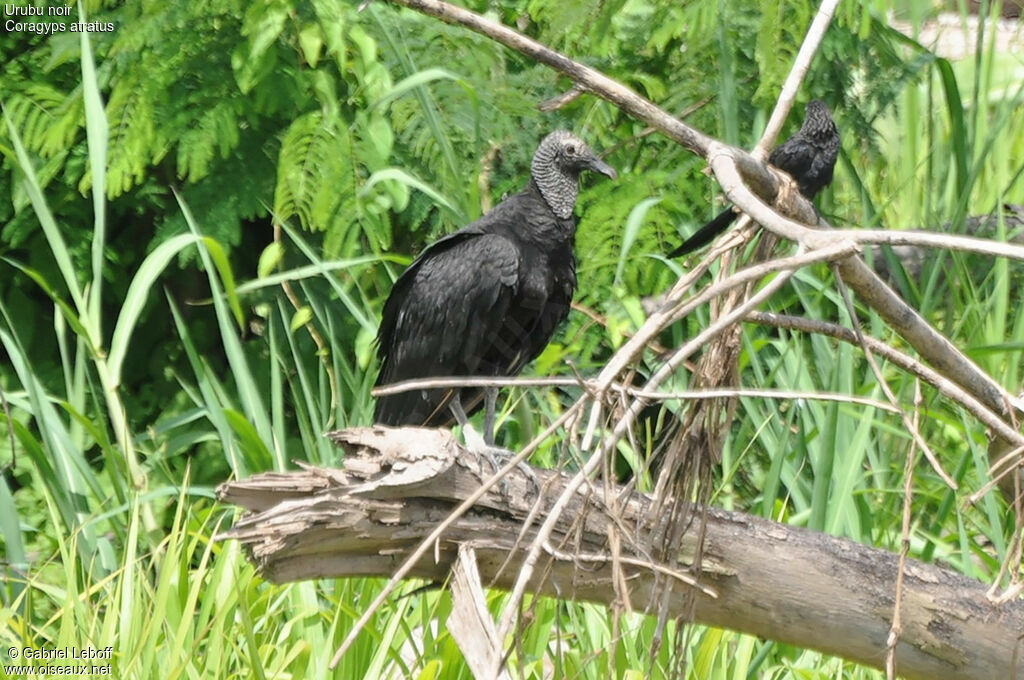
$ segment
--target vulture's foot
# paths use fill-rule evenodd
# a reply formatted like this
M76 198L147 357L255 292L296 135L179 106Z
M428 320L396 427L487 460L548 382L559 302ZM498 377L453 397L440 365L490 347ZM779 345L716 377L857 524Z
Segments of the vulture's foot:
M483 437L470 426L463 428L463 437L466 448L476 454L481 461L485 461L490 465L492 474L497 473L512 458L516 455L514 451L486 443ZM521 460L516 466L533 484L536 494L540 493L540 485L532 466ZM501 492L505 494L509 493L508 481L504 478L500 481L501 487ZM485 472L481 470L481 476Z

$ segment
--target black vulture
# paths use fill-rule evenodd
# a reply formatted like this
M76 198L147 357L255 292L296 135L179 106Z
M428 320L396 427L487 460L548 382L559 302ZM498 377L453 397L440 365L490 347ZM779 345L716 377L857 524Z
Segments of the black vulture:
M573 217L581 171L592 170L614 179L617 174L572 133L558 129L545 137L533 156L530 181L524 190L504 200L481 218L428 246L397 279L385 304L378 335L378 353L381 364L377 386L417 378L467 376L492 377L515 376L542 351L561 322L566 318L577 283L573 248L576 225ZM493 420L497 390L472 388L414 390L378 398L375 410L375 422L386 425L449 426L455 421L464 426L469 416L485 405L484 444L493 446Z
M831 183L840 145L839 133L827 105L819 100L811 100L806 107L805 119L800 130L770 154L768 160L771 165L788 173L797 182L800 192L809 200L813 200L820 190ZM698 230L670 253L668 257L675 257L692 252L704 246L729 227L738 216L731 205Z

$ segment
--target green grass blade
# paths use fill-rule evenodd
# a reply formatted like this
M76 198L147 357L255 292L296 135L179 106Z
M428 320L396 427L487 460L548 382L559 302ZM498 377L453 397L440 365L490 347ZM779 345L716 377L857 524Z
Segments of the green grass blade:
M183 318L173 300L168 297L168 305L187 359L194 373L199 392L194 398L196 405L201 408L218 433L224 457L236 477L241 478L249 474L251 469L240 454L238 443L234 437L224 414L226 406L219 395L219 387L206 362L197 350Z
M451 80L468 89L466 81L457 75L443 68L428 68L408 76L397 83L376 102L371 106L375 107L384 106L393 100L420 86L442 79Z
M362 328L369 332L376 334L378 323L367 311L371 306L367 304L360 304L334 276L326 278L341 300L345 308L345 312L353 316L358 322ZM312 248L292 229L285 224L284 230L298 247L301 253L317 267L322 267L325 272L330 270L331 264L323 262ZM348 260L354 264L359 264L360 260ZM380 258L373 257L369 259L375 261Z
M402 168L391 167L374 172L368 179L360 191L361 195L365 195L379 182L388 180L396 181L418 190L449 210L458 221L465 221L465 215L446 196L425 182L417 178Z
M3 538L5 553L3 569L3 577L0 581L0 600L7 606L18 598L24 589L24 577L29 567L22 535L19 511L5 477L0 477L0 534Z
M146 257L133 278L121 307L111 340L108 361L109 368L115 384L120 384L122 365L137 322L154 284L173 258L186 248L198 241L194 234L180 234L164 242Z
M445 133L442 123L440 109L433 95L428 88L421 85L413 89L435 141L441 150L447 169L448 178L456 178L465 176L454 150L450 136ZM370 14L379 25L382 36L406 73L413 75L419 72L408 48L408 42L404 37L402 25L389 16L386 24L382 18L382 14L377 7L371 5L368 9ZM475 182L464 182L462 186L466 188L467 192L460 202L463 209L458 212L465 214L475 214L475 206L471 206L466 203L470 197L475 195ZM479 113L475 111L476 124L478 127Z
M950 63L947 59L938 58L935 62L940 78L945 96L946 105L951 127L951 139L953 147L954 163L956 170L956 185L958 194L961 198L961 205L965 204L968 198L967 185L969 159L967 149L968 138L964 117L964 109L955 74Z
M93 560L99 560L99 567L105 571L115 568L109 540L99 536L89 523L90 501L95 502L106 497L103 487L92 468L85 459L82 450L76 446L66 426L29 362L20 341L5 330L0 328L0 342L16 375L24 388L27 398L26 408L36 421L43 443L38 451L28 450L30 458L45 459L52 462L53 477L43 479L45 487L52 495L61 511L61 518L66 530L79 532L78 546ZM0 304L0 311L9 322L6 309ZM14 431L25 430L17 422ZM29 441L19 435L19 440L23 445Z
M105 200L106 159L108 143L108 125L101 96L88 31L80 31L82 83L90 170L91 170L94 223L92 246L92 276L89 291L89 317L95 325L92 329L98 342L102 336L101 320L101 308L103 281L103 266L106 229L105 215L106 211ZM86 22L84 4L79 0L78 7L81 22Z
M87 318L87 309L84 296L72 263L70 252L53 215L43 195L41 187L31 161L11 120L5 113L5 122L14 147L18 166L21 172L21 182L31 202L59 271L71 295L83 326L88 332L85 338L92 347L98 347L99 340L94 327Z

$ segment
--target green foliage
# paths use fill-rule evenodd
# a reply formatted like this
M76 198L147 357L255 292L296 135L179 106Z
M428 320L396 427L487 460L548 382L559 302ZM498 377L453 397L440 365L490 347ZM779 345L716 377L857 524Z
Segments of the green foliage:
M760 0L760 21L755 52L759 73L758 96L768 102L773 102L787 76L813 15L813 6L808 3L795 3L784 0Z
M702 174L704 163L603 102L585 95L553 114L539 114L535 105L567 90L569 82L476 34L376 1L360 14L353 3L215 0L203 3L90 3L88 17L116 24L112 34L0 35L1 181L0 186L0 380L13 422L0 421L0 461L18 460L0 481L0 540L5 556L0 630L7 645L115 647L115 676L331 677L326 664L352 619L382 584L371 579L273 586L258 579L235 545L211 540L229 519L208 501L217 482L305 459L332 466L341 455L321 437L326 429L371 421L376 317L393 278L418 250L522 187L537 139L559 125L580 131L621 172L618 183L583 186L577 242L581 306L530 370L540 374L593 373L644 319L642 299L661 294L687 265L662 256L719 209L717 185ZM880 6L843 4L799 97L823 97L837 112L844 140L843 163L819 204L838 225L963 228L965 216L1023 200L1024 90L988 43L974 61L946 62L889 27ZM791 0L666 2L505 1L470 5L599 68L709 133L746 146L757 138L811 18L807 4ZM714 502L886 547L897 546L908 435L892 413L834 401L742 399L714 483ZM820 655L713 629L697 628L684 647L662 646L653 660L654 620L625 615L617 631L604 609L541 599L509 663L526 676L673 677L678 650L695 677L881 677ZM1013 268L1002 261L980 274L970 259L953 255L928 265L921 278L903 276L903 294L1010 390L1019 387L1024 326ZM444 625L451 603L442 591L392 601L332 677L467 677L468 672ZM944 561L971 575L992 580L1012 532L1002 501L990 495L970 509L923 464L915 472L913 556ZM740 378L745 385L881 397L876 379L860 352L820 337L745 327ZM946 469L969 491L985 483L985 439L978 424L926 388L926 433ZM808 269L770 303L773 309L851 323L828 270ZM564 394L512 390L501 424L506 445L517 446L565 408ZM676 346L707 323L703 308L658 340ZM915 384L891 366L881 370L904 403L911 403ZM554 438L534 458L554 464L561 453ZM884 336L882 322L861 309L864 326ZM645 452L623 444L627 460L642 461ZM661 360L651 352L640 370L655 370ZM669 401L667 419L686 405ZM687 386L682 372L668 388Z

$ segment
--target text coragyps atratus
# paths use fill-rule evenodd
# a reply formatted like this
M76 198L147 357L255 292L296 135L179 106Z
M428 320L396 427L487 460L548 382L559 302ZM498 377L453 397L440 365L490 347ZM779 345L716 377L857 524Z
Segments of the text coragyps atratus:
M781 145L772 151L767 160L770 164L786 172L796 180L800 191L808 200L812 200L820 190L831 183L840 145L839 133L827 105L819 100L812 100L807 104L804 122L800 130ZM671 258L692 252L702 247L728 228L738 216L731 205L698 230L670 253Z
M614 179L617 173L595 155L578 137L561 129L546 136L533 156L530 181L524 190L507 198L480 219L428 246L396 281L384 306L378 337L378 352L381 363L377 386L417 378L464 376L498 377L515 375L545 348L558 325L566 318L576 285L573 218L580 172L591 169ZM486 404L484 442L492 446L495 390L457 388L418 390L380 397L376 403L375 422L387 425L449 426L454 420L465 426L467 416Z

